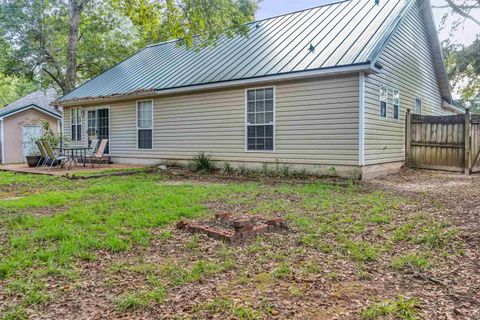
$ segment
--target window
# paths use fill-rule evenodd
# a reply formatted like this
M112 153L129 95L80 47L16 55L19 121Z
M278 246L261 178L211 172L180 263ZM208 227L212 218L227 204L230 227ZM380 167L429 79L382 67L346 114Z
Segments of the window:
M257 89L247 90L246 96L247 108L246 130L247 132L247 150L252 151L274 151L274 88L263 88L261 89Z
M152 149L153 129L153 103L152 99L147 101L137 101L137 145L138 149Z
M70 118L71 126L71 141L81 141L82 137L81 138L82 133L82 129L81 122L82 122L81 117L81 109L79 108L72 108L71 111L71 120Z
M422 100L419 98L415 98L415 114L421 114L422 110Z
M386 118L387 114L387 86L382 84L380 86L380 105L379 103L380 111L380 117L382 117Z
M398 90L393 90L393 96L392 100L393 110L393 119L395 120L399 120L399 116L400 98L400 94Z

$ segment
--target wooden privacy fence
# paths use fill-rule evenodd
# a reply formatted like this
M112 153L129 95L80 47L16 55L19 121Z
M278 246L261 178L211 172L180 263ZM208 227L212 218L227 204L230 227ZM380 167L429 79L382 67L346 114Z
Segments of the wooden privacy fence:
M438 116L427 116L412 114L408 109L406 119L406 165L411 167L443 170L464 172L468 174L474 172L480 172L480 115L471 114L467 111L464 115Z

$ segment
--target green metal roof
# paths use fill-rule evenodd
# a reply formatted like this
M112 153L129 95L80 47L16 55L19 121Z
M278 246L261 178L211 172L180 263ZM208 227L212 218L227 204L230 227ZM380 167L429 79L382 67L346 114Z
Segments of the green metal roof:
M373 0L353 0L339 2L250 23L247 37L236 36L232 38L222 37L215 46L208 47L198 51L179 46L177 41L170 41L146 47L102 74L92 79L61 98L59 102L84 100L145 92L153 92L171 89L246 79L261 78L286 74L371 63L397 23L399 18L407 9L412 0L380 0L379 5Z

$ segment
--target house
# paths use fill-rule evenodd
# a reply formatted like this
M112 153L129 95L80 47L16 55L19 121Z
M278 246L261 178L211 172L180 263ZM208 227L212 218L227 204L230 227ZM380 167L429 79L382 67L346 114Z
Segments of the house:
M407 108L423 114L444 114L457 111L451 104L451 95L429 1L425 0L355 0L338 2L250 23L248 37L221 38L216 45L198 51L179 46L176 40L150 45L59 99L57 103L65 107L65 133L74 144L86 145L94 138L110 138L110 155L114 161L123 163L152 164L170 160L186 162L199 152L208 152L220 165L225 161L235 165L254 166L288 164L293 169L305 168L317 172L334 172L342 176L366 178L399 169L404 161L404 119Z
M60 132L62 115L61 110L50 105L56 98L55 90L49 89L45 91L40 90L32 93L18 100L7 105L0 110L0 142L1 154L0 163L5 164L25 162L25 156L36 150L34 139L42 136L42 124L47 121L54 132Z

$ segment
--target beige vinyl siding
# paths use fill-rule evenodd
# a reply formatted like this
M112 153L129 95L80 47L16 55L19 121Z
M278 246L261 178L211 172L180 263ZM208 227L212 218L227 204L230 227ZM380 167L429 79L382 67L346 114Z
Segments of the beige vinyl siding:
M278 83L274 85L276 90L275 102L275 151L245 151L245 89L267 87L272 85L245 87L154 98L153 117L153 150L137 150L136 115L136 101L132 100L110 104L110 153L112 157L126 158L163 159L189 159L197 153L202 151L210 153L214 159L222 161L285 162L304 164L339 165L358 165L358 75ZM66 108L65 117L65 133L70 137L70 114Z
M387 44L378 61L383 67L379 74L373 74L365 76L365 165L398 161L404 161L404 136L405 116L407 108L415 110L415 97L422 98L422 114L442 114L447 112L442 108L442 101L428 36L424 22L420 2L416 1ZM380 82L388 86L387 113L387 118L380 118L379 99ZM394 89L398 89L400 93L400 120L393 120L392 96Z

